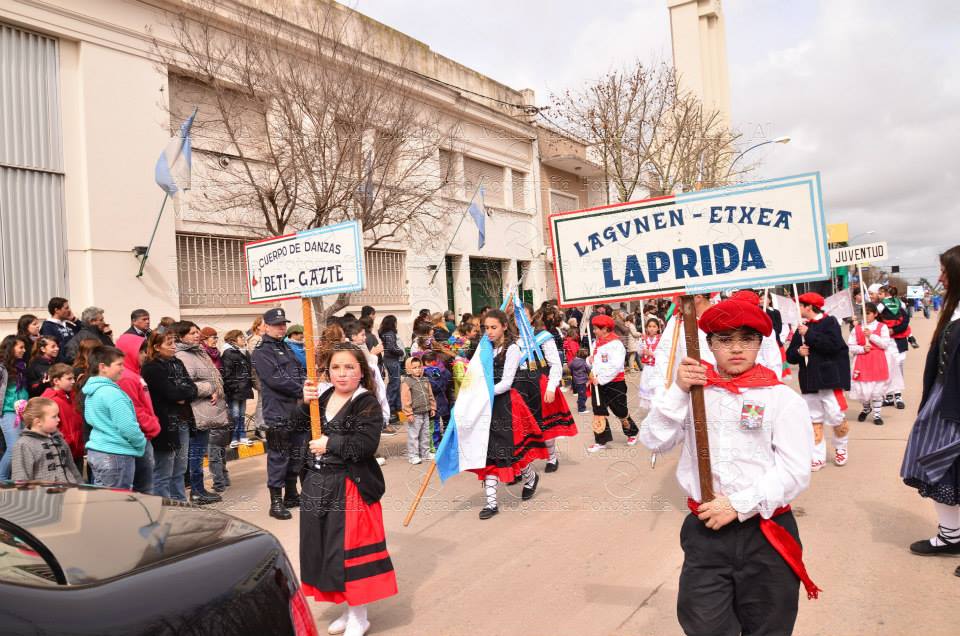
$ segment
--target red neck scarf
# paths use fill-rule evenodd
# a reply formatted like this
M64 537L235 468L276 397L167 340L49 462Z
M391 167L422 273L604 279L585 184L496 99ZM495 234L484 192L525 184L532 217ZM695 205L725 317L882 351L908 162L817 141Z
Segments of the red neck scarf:
M766 367L758 364L738 376L727 378L723 378L710 363L700 361L706 367L707 386L716 386L735 394L740 394L742 389L775 386L781 383L774 372Z
M611 331L601 337L598 337L595 343L595 347L598 348L615 340L619 340L615 333Z

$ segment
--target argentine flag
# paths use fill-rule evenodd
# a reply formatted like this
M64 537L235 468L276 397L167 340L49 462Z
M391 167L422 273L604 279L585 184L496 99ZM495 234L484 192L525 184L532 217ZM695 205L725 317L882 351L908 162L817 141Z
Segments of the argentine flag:
M493 390L493 349L490 340L484 336L469 363L459 392L451 413L451 418L435 455L435 463L442 482L463 470L483 468L486 464L487 451L494 395Z
M155 166L155 179L157 184L170 196L175 198L178 193L191 188L192 143L190 137L190 130L197 112L196 107L190 117L183 122L177 135L171 138L166 148L160 156Z

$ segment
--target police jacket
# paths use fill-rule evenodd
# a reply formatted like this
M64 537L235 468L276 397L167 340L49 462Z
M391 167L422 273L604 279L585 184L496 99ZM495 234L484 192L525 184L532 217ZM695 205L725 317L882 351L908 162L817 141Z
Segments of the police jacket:
M264 422L268 428L280 424L288 423L292 411L302 399L302 394L305 377L305 371L290 348L283 340L264 335L254 349L251 357L256 374L259 378Z

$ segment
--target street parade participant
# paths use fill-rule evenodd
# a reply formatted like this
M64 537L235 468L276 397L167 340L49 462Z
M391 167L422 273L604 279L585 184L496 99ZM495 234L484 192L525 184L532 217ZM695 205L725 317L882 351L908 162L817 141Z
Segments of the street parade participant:
M804 322L797 327L787 351L788 363L799 365L799 380L802 396L807 405L814 432L814 451L811 461L811 470L819 471L826 464L826 448L824 425L832 427L835 453L834 461L838 466L847 462L849 425L844 417L847 405L843 392L850 389L851 372L847 345L842 335L839 321L823 312L824 299L820 294L809 292L799 296L800 314Z
M525 374L533 361L537 366L534 388L535 392L530 400L526 392L520 391L540 427L549 455L544 471L549 473L557 471L559 466L559 459L556 449L556 438L561 437L576 437L578 430L565 397L560 388L563 371L563 364L556 342L556 331L563 317L555 307L547 307L532 318L532 323L535 331L534 340L540 348L546 363L542 361L534 362L533 357L529 352L524 351L519 364L517 375Z
M856 324L848 339L849 350L855 355L851 383L850 397L861 401L863 406L857 421L864 422L872 409L874 424L883 425L881 409L885 392L889 382L889 372L887 364L887 353L891 340L887 326L877 320L879 310L873 302L865 305L867 322L863 324Z
M883 286L878 291L880 318L888 327L896 347L895 358L899 373L899 378L903 377L905 360L909 346L909 338L911 337L910 318L905 306L898 297L898 292L896 286ZM901 410L905 409L905 404L902 398L903 383L902 378L898 386L894 385L888 388L884 402L885 406L895 406Z
M910 547L911 552L921 555L960 554L960 427L957 423L960 419L960 244L948 250L940 256L942 272L940 278L945 294L945 302L939 317L927 356L923 376L923 390L919 413L909 436L900 473L905 484L916 489L921 497L933 499L940 526L935 537L914 542ZM960 577L960 566L954 573Z
M319 394L317 386L307 381L303 388L303 402L296 407L295 420L309 422L309 401L318 399L321 422L321 436L308 442L312 456L305 464L300 521L300 569L303 592L319 601L347 605L343 614L329 625L328 633L361 636L370 628L367 612L368 604L396 594L398 590L394 568L387 549L380 501L385 491L384 477L375 457L383 424L382 409L375 395L372 374L364 353L353 343L338 343L333 346L327 366L327 376L332 385Z
M644 328L644 334L641 340L641 356L640 360L642 370L639 389L640 403L641 408L649 409L652 400L656 393L656 387L654 387L653 382L655 376L654 367L656 363L656 351L662 335L660 329L660 322L656 317L647 318Z
M297 479L304 461L303 452L309 432L302 424L293 421L291 414L302 394L306 371L300 364L289 345L284 341L288 322L282 307L269 310L263 314L263 322L266 326L266 331L254 349L251 357L260 385L264 422L267 429L267 481L271 502L269 516L285 521L293 517L287 508L300 506L300 498L297 492Z
M605 449L607 444L613 440L612 432L607 417L610 411L620 419L622 430L627 439L627 446L634 446L638 440L638 427L628 412L627 387L624 373L625 347L614 333L615 322L611 316L603 314L593 315L590 321L595 334L594 352L588 360L591 367L591 390L597 392L598 398L593 407L593 427L595 443L587 448L588 452L595 453Z
M755 304L729 299L706 311L699 322L717 365L685 357L670 388L656 397L639 433L645 446L660 452L682 443L676 478L688 495L690 514L684 519L680 540L684 555L677 601L678 619L686 635L791 634L797 615L799 582L803 581L809 599L820 593L804 569L796 521L789 505L809 485L811 444L804 401L791 389L780 382L774 372L756 362L762 337L772 332L771 319ZM715 500L702 503L697 448L689 391L695 385L703 386L709 432L709 444Z
M486 466L481 469L472 469L483 482L486 502L479 514L480 520L487 520L498 513L497 489L501 480L510 483L518 477L523 481L522 499L527 500L533 497L539 485L539 476L531 464L534 459L549 459L542 433L533 414L514 385L517 370L523 354L508 327L510 321L503 311L492 309L487 312L482 323L486 336L493 345L493 401L486 455Z

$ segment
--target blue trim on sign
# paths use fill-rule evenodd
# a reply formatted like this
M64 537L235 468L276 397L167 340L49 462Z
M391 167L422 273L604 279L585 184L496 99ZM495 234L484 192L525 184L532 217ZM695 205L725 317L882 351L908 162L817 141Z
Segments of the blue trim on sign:
M356 256L356 265L358 273L357 283L338 287L332 287L324 288L321 294L314 290L308 290L300 293L301 297L309 298L339 293L363 291L365 287L365 260L362 245L362 230L359 221L351 220L328 226L298 232L297 236L309 236L327 233L348 228L352 229Z

